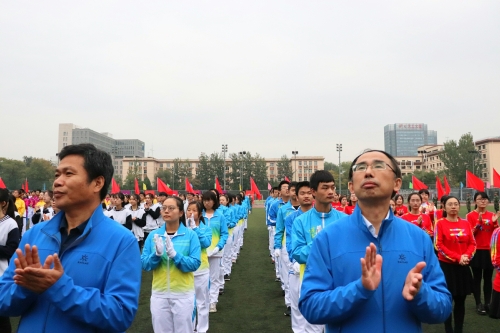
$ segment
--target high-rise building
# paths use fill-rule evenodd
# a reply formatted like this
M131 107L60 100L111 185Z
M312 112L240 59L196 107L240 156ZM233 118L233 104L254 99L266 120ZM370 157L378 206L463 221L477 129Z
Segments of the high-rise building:
M110 133L100 133L88 128L83 128L71 123L59 123L58 152L64 147L71 144L90 143L102 150L110 154L112 158L115 171L115 175L121 175L123 170L123 158L143 158L145 155L145 144L141 140L135 139L114 139Z
M417 148L426 145L437 145L437 132L432 130L427 130L427 124L417 123L397 123L384 126L384 143L386 152L394 156L418 156Z

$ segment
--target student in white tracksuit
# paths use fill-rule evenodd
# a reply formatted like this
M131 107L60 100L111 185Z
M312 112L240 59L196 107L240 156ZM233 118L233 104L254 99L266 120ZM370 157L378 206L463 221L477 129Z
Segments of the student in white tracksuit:
M145 217L146 218L144 209L140 208L139 203L139 196L136 194L131 194L129 198L129 202L132 222L132 232L138 241L139 249L142 249L144 242L144 233L143 228L146 223Z
M226 218L221 212L217 210L219 203L216 198L216 195L212 192L209 191L204 193L202 197L204 208L203 216L212 231L212 238L211 245L208 247L207 252L209 260L210 272L210 312L217 312L216 305L218 301L219 291L223 280L220 272L222 265L223 250L228 237L227 224Z
M143 270L153 271L151 304L150 305L154 333L193 333L193 315L195 300L195 293L194 272L200 267L201 248L196 232L185 226L183 201L176 197L170 197L163 202L161 211L162 217L166 223L161 227L150 233L145 243L141 258Z
M200 242L201 250L201 264L197 271L194 272L194 277L196 300L196 316L193 317L193 326L198 333L207 333L209 326L209 306L210 302L209 287L209 263L206 249L211 244L212 236L211 228L207 225L202 215L203 207L201 203L193 201L187 205L187 214L188 218L186 224L191 230L195 231Z

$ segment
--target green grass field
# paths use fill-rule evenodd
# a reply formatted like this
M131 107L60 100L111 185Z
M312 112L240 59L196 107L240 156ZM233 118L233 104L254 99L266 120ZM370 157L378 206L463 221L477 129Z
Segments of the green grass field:
M226 282L225 294L220 296L217 308L219 312L210 314L210 333L252 333L256 332L269 333L287 333L291 332L290 318L283 315L285 307L281 289L279 283L274 282L274 268L269 257L267 238L268 232L264 222L264 209L255 208L249 217L248 228L245 234L244 245L237 263L233 267L231 281ZM144 272L139 303L139 309L133 324L127 332L134 333L153 333L149 305L149 300L151 293L151 273ZM465 323L464 332L479 333L500 333L500 321L476 314L474 300L472 295L467 298ZM439 333L444 332L444 324L437 325L423 325L423 333ZM465 217L466 209L462 206L461 215ZM13 324L17 324L17 318L12 319Z

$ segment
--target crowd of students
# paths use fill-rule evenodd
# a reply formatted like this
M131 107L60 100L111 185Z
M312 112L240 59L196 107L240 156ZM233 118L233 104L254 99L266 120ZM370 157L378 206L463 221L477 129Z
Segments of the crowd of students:
M453 196L442 196L440 209L429 199L428 189L409 194L406 201L401 194L394 195L390 201L390 207L393 214L423 230L433 242L436 255L454 304L453 312L445 322L445 332L462 332L465 314L465 297L472 293L476 303L476 312L480 315L488 314L492 318L500 318L500 229L498 225L499 212L494 213L487 210L489 199L485 192L477 192L474 196L475 209L466 215L466 219L459 217L460 205L459 199ZM269 232L269 255L274 266L276 281L281 283L286 309L284 314L291 317L291 324L293 332L323 332L324 326L310 324L299 311L299 299L304 271L314 238L325 227L344 216L353 214L356 208L357 196L352 192L348 201L346 196L336 194L333 178L327 171L317 171L311 176L310 181L296 182L282 181L279 186L272 189L265 203L266 222ZM497 270L496 278L492 282L493 272Z
M133 233L142 252L141 258L143 270L153 272L151 311L153 328L155 332L205 333L209 329L209 313L217 312L218 297L224 294L225 283L231 280L232 265L236 263L243 245L244 233L247 228L247 220L252 208L252 202L243 191L235 195L230 193L222 194L213 189L200 195L191 193L169 196L162 191L157 195L145 193L125 195L121 193L108 194L102 202L103 214L122 225ZM22 190L15 190L11 193L4 189L0 190L0 276L6 268L10 259L14 253L24 232L40 222L47 222L57 214L58 210L54 202L52 191L33 191L27 194ZM0 332L10 332L10 322L8 317L0 317Z

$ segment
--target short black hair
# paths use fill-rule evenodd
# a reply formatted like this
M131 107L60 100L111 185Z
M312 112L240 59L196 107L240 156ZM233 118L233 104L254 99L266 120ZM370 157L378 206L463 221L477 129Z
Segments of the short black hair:
M294 188L296 189L297 187L298 182L294 181L292 181L291 183L290 181L289 188L289 189L293 187Z
M374 150L370 149L365 151L359 155L353 160L349 169L349 181L352 181L353 173L353 167L356 163L359 158L360 157L366 153L377 152L384 154L390 161L392 167L395 174L396 178L402 178L401 170L398 165L398 163L392 155L384 151L380 150ZM393 193L393 195L391 196L393 196L397 193Z
M88 143L84 143L76 145L68 145L62 149L58 156L61 162L66 157L72 155L78 155L84 157L84 169L86 170L88 177L88 183L101 176L104 178L104 185L100 192L100 201L105 198L114 173L114 169L111 157L108 153L98 149L93 145Z
M420 189L418 192L418 194L422 195L420 194L425 193L429 196L430 194L428 190L426 189Z
M217 199L217 197L215 193L211 191L207 191L202 194L202 201L213 201L214 203L213 207L214 211L219 208L220 203Z
M309 181L301 181L303 182L298 182L296 185L295 190L296 188L296 194L298 195L299 190L303 187L309 187L310 189L310 185Z
M335 182L333 175L328 171L324 170L317 170L311 175L310 180L310 188L316 191L317 190L320 183L324 183Z
M400 194L396 194L393 198L394 202L396 203L398 198L401 198L403 202L404 205L404 199L402 195Z
M282 185L287 184L289 185L291 183L288 181L284 180L280 182L278 186L278 187L281 192L282 186Z
M477 198L479 196L480 196L484 199L488 199L489 201L489 198L486 192L480 191L479 191L475 193L473 198L475 202Z
M158 196L163 196L168 197L167 193L165 192L160 192L159 191Z
M273 187L273 191L279 191L279 188L277 187Z

